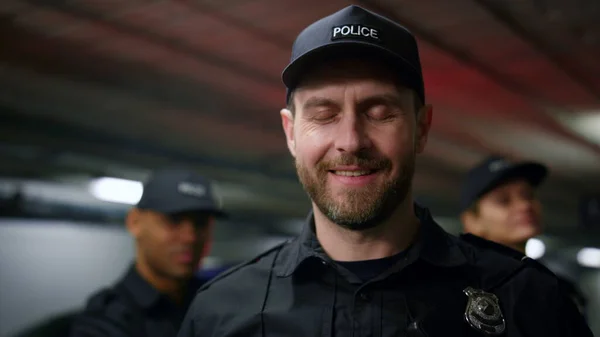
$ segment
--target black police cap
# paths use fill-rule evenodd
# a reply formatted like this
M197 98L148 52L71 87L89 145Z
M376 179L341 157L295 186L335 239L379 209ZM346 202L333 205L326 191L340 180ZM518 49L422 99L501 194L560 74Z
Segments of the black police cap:
M321 64L325 62L333 63L338 59L351 57L384 62L393 68L402 84L416 92L422 103L425 102L424 85L417 42L414 36L404 27L385 17L355 5L351 5L331 15L314 22L302 31L295 40L289 65L285 68L282 74L282 79L287 89L287 100L306 72L317 64Z
M208 212L222 217L226 215L221 208L221 204L215 193L212 183L206 178L186 169L178 168L169 168L155 171L145 184L142 196L137 205L138 208L156 211L161 213L170 214L195 211Z
M512 162L505 158L500 156L490 156L477 165L469 171L462 187L460 199L461 205L461 211L465 211L475 203L480 198L485 194L509 180L519 178L524 179L529 182L532 186L536 187L543 182L548 173L547 167L539 163L530 161L520 162Z

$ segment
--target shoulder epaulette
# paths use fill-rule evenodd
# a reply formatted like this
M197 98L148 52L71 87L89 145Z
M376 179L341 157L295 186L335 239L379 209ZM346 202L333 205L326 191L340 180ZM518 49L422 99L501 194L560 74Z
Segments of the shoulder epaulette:
M525 256L526 257L522 258L522 262L526 265L534 268L544 273L553 277L556 277L555 273L553 272L547 267L543 264L536 260Z
M461 239L474 245L483 248L490 249L499 253L503 255L511 257L514 259L519 260L523 263L525 267L531 267L536 269L546 274L550 275L555 276L555 274L543 264L534 259L530 258L521 252L495 242L491 241L469 234L461 235Z
M251 259L232 267L216 276L204 284L198 291L200 292L208 288L213 284L221 280L234 273L247 266L252 265L260 261L261 259L275 251L279 250L290 241L285 241L265 251Z
M521 252L513 249L509 247L503 245L480 237L475 235L469 234L460 234L460 239L470 244L479 248L487 249L495 251L503 255L513 258L517 260L521 260L526 256Z
M93 295L91 297L88 301L87 309L91 311L102 311L118 296L113 288L106 288L99 291Z

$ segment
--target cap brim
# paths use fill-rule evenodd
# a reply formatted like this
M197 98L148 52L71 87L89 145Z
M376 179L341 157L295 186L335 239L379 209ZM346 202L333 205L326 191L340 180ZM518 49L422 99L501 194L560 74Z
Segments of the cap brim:
M173 214L187 212L204 212L213 214L219 218L227 218L228 214L214 205L215 204L207 204L191 203L187 204L183 203L169 207L164 207L154 208L153 210L161 213L168 214Z
M529 182L532 186L537 187L545 180L548 174L548 168L542 164L531 162L525 162L509 167L505 169L491 180L482 191L478 194L478 198L497 187L508 181L515 179L523 179Z
M282 79L287 88L295 88L307 71L324 62L331 61L343 58L356 58L368 60L373 59L378 61L382 61L396 68L398 72L398 76L405 85L416 90L418 86L422 86L420 73L408 62L403 57L384 48L378 45L363 41L349 40L344 40L340 41L335 41L311 50L298 57L285 68L282 74Z

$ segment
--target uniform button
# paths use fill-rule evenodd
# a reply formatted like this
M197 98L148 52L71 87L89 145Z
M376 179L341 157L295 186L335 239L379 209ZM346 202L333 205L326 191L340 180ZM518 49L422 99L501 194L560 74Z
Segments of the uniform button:
M362 291L359 295L362 300L364 301L368 301L369 299L369 298L368 294L367 294L363 292Z
M323 260L321 260L321 263L324 265L328 265L327 261Z

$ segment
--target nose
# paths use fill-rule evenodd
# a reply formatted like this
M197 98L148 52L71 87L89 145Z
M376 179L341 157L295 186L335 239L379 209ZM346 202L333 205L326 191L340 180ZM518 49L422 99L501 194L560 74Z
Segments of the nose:
M342 116L342 117L337 126L335 137L335 146L338 151L342 152L357 153L371 146L371 142L367 130L365 121L354 111L345 111Z

